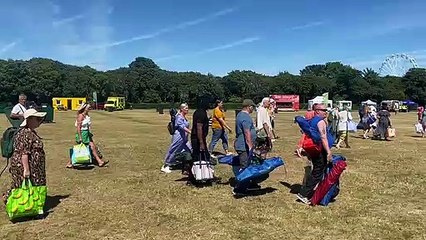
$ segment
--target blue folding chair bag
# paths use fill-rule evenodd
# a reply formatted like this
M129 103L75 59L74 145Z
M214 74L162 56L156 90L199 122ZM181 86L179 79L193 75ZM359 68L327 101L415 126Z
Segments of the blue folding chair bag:
M324 206L328 206L329 203L335 198L336 198L340 191L340 183L338 180L336 183L332 185L332 186L322 200L321 199L320 205ZM339 161L346 161L346 159L344 156L340 155L333 155L332 158L332 165L327 166L326 173L327 175L331 170L333 165L337 163Z
M262 164L256 165L251 165L246 168L242 171L236 176L236 180L240 182L248 181L262 176L268 174L278 167L284 165L284 161L279 157L274 157L272 158L266 159Z

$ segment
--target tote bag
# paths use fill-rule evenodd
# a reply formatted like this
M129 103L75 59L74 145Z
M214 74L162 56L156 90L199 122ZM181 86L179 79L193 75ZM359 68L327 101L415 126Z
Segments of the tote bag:
M31 217L44 214L44 207L46 199L47 193L47 186L32 186L31 180L26 178L23 182L21 187L12 190L7 200L6 211L11 221L14 220L26 217Z
M86 146L86 145L82 143L82 144L75 145L72 150L72 157L71 155L72 164L86 164L91 163L91 155L89 146Z

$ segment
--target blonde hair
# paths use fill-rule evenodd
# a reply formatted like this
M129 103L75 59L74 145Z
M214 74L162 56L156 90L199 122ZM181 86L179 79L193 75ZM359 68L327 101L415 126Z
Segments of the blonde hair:
M179 109L181 112L184 108L188 108L189 107L187 103L183 103L181 104L180 104Z

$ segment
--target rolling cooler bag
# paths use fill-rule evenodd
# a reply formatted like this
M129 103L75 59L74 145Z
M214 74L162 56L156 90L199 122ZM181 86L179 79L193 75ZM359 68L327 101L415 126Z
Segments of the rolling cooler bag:
M214 174L213 166L210 162L206 152L200 152L199 158L198 161L193 162L191 169L192 176L190 176L190 178L197 183L210 182L214 180L215 179Z

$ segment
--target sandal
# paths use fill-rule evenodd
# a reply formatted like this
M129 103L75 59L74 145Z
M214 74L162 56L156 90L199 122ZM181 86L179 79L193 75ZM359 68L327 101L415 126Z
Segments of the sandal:
M73 169L73 165L71 164L67 164L66 167L67 168L71 169L72 167Z
M99 164L99 167L105 167L105 165L106 165L110 162L107 160L105 161L101 164Z

